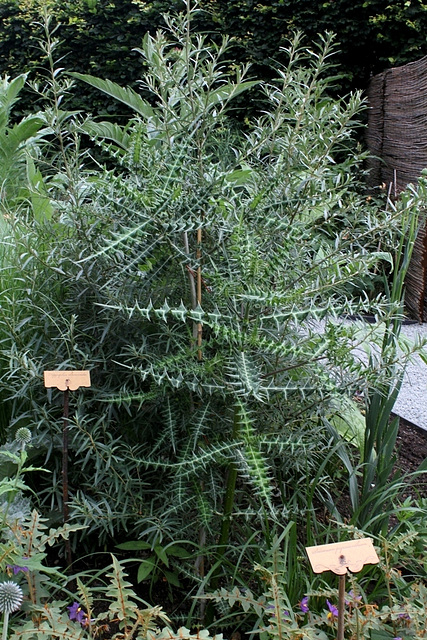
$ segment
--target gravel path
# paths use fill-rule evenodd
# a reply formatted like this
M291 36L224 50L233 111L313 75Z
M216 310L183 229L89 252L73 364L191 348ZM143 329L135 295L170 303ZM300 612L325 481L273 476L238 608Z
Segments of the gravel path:
M414 356L413 361L408 365L403 382L398 398L394 406L393 412L401 417L426 430L427 430L427 365L423 362L419 356ZM427 323L421 324L407 324L403 325L401 333L411 339L415 339L419 335L427 339Z

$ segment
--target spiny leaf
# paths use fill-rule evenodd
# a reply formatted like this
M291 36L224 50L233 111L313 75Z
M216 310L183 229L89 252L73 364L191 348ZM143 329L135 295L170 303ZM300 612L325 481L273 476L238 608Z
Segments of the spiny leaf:
M132 137L127 127L121 127L121 126L111 122L102 122L86 121L81 126L82 131L94 138L98 138L111 140L113 142L124 150L128 150L129 148Z
M110 579L110 583L106 590L106 594L111 600L109 607L110 612L117 617L123 623L125 627L132 625L137 615L138 607L134 601L136 595L132 587L131 583L126 580L127 575L116 557L112 554L112 573L107 575Z
M91 86L122 102L142 116L148 119L153 117L154 113L153 109L139 94L129 87L123 89L119 84L107 79L101 79L90 75L73 72L70 75L85 82Z

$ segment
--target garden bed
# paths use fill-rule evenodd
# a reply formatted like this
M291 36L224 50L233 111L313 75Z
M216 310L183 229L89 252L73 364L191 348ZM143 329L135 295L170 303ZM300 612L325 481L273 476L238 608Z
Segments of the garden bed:
M401 418L397 440L398 456L396 465L404 473L415 472L427 456L427 432L405 420ZM416 492L420 497L427 498L427 483L423 477L413 483L414 488Z
M415 426L400 417L400 422L399 431L397 439L399 450L398 460L399 468L406 472L415 471L427 456L427 431L424 432L421 428Z

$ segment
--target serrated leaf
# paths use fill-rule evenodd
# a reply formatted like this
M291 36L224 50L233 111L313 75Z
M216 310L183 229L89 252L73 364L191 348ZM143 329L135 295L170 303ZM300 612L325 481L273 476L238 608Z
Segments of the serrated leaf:
M81 127L82 131L93 137L98 137L112 141L123 149L128 151L132 139L126 128L124 128L112 122L101 122L87 121Z
M24 119L9 130L8 134L8 138L14 145L19 146L23 142L34 136L38 132L44 122L37 116L29 116Z
M86 74L72 72L70 75L86 83L125 104L131 109L135 111L140 115L146 118L150 118L154 116L154 112L153 109L139 94L129 87L125 88L121 87L119 84L107 79L102 79Z
M239 169L241 170L236 170L226 175L225 178L226 181L235 185L240 186L246 184L253 175L253 171L250 169Z

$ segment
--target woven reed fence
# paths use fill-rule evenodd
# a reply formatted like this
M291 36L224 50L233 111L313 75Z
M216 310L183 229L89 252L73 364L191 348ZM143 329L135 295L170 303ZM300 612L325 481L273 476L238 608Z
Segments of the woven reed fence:
M369 161L370 174L368 180L370 188L382 185L398 194L409 182L415 182L423 169L427 167L427 56L420 60L400 67L391 69L373 77L368 88L369 114L368 119L367 142L369 150L376 157ZM419 321L427 321L427 236L425 224L419 232L406 281L406 306L409 314Z

